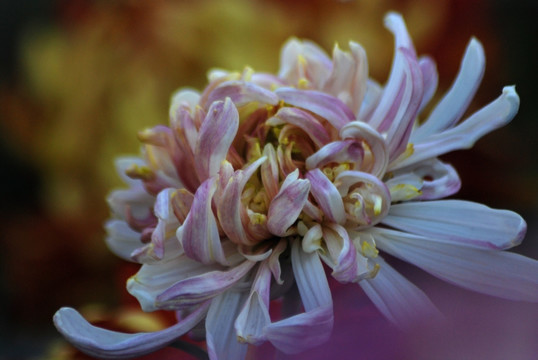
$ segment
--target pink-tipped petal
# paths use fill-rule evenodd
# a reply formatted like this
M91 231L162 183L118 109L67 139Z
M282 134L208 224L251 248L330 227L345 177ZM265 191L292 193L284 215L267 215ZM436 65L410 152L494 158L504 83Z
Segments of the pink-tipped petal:
M235 106L228 97L224 102L220 101L211 104L206 117L201 126L198 140L196 144L195 155L195 161L196 171L200 180L202 181L217 174L222 161L226 159L229 148L233 141L238 129L239 123L239 115Z
M257 102L264 104L277 105L279 99L273 92L253 83L239 80L230 80L222 83L212 91L208 98L208 103L212 103L215 101L222 101L229 97L237 107L253 102Z
M353 243L352 243L346 230L343 226L336 224L327 224L323 229L323 236L328 252L327 256L323 257L329 261L325 261L333 268L332 276L341 283L358 281L360 275L362 275L367 272L367 268L359 269L357 261L357 251Z
M267 226L271 233L278 236L286 236L290 226L294 224L298 217L300 215L307 200L310 189L310 184L308 180L298 179L299 171L297 168L295 171L287 176L282 185L279 192L275 197L269 206Z
M306 176L311 185L311 192L327 219L335 223L342 224L345 222L346 218L342 197L335 186L322 171L316 168L307 172Z
M212 199L217 187L215 178L209 178L199 187L195 194L191 209L183 225L178 229L177 236L182 245L186 255L195 260L207 264L217 262L223 265L228 265L222 247L215 216L212 209Z
M355 116L351 110L340 100L332 96L322 92L311 90L299 90L292 88L278 88L275 92L279 97L280 99L289 104L309 111L326 119L332 126L338 130L351 121L355 119Z

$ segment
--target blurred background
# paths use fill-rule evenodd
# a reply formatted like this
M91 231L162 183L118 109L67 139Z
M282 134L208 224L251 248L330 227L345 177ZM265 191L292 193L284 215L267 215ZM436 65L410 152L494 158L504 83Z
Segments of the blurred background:
M512 123L480 140L472 150L456 152L443 157L459 170L464 185L457 197L482 202L490 206L514 210L528 219L528 238L515 251L538 259L538 140L538 86L538 21L538 4L533 0L366 0L345 1L327 0L203 0L193 1L1 0L0 5L0 250L0 359L83 358L60 341L50 318L60 306L73 306L110 327L133 331L163 327L171 320L159 315L143 317L124 288L125 279L138 269L115 258L105 247L103 223L109 215L104 196L112 189L121 185L112 165L116 155L138 153L137 131L167 121L170 94L179 87L203 88L208 70L214 67L240 71L246 64L259 71L276 72L281 44L291 36L314 40L330 53L335 42L346 48L349 40L360 42L367 50L371 77L384 84L391 64L393 47L392 35L383 27L383 15L390 10L402 12L419 53L435 57L440 75L439 96L450 86L470 37L475 35L485 46L487 65L485 77L469 112L486 104L500 94L503 86L515 84L522 101L519 113ZM411 278L425 288L441 309L453 315L454 328L410 338L396 335L381 340L370 331L357 346L363 350L380 346L383 350L364 358L459 359L458 353L474 359L525 359L538 349L538 305L513 303L462 291L400 264ZM339 341L332 341L325 349L352 347L356 325L365 318L341 316L337 320ZM365 300L355 302L342 295L343 306L361 308ZM323 353L310 352L308 358L323 358ZM390 351L407 355L392 358Z

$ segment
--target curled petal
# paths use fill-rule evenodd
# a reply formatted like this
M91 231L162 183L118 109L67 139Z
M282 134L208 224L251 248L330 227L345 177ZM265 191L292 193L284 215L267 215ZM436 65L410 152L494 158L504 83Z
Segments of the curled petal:
M389 165L389 170L395 170L421 161L430 158L447 153L454 150L469 148L480 138L484 135L510 122L517 112L519 105L519 98L513 86L509 86L504 88L501 96L480 110L476 112L464 121L456 126L452 128L430 136L423 140L414 144L414 151L412 155L400 161L397 160Z
M241 195L248 180L258 168L268 158L262 157L246 167L245 169L236 171L227 184L217 205L217 213L220 224L223 230L230 240L238 244L243 244L252 245L252 241L248 236L242 221L243 215L246 211L241 201Z
M358 283L374 304L387 319L402 329L407 330L417 326L417 322L423 321L434 322L442 319L442 315L439 311L423 291L409 281L394 269L379 256L375 261L379 267L379 270L373 279L364 279Z
M416 57L416 53L410 36L403 18L401 15L395 12L390 12L385 16L384 23L386 28L390 30L393 34L395 38L395 48L404 48L409 50L410 54Z
M442 131L453 126L461 117L466 110L476 92L484 74L485 66L485 58L484 51L480 43L477 39L473 38L468 45L460 67L458 75L451 87L440 102L436 106L424 123L413 132L412 139L413 142L419 142L431 135Z
M322 146L330 141L330 136L326 130L316 118L307 112L297 108L284 107L279 110L275 116L267 121L267 124L273 126L285 123L291 124L296 126L303 130L312 140L317 147Z
M346 217L343 202L340 194L335 186L325 175L322 171L316 168L307 172L306 176L311 185L311 192L324 214L330 221L341 224L345 223Z
M140 233L133 230L129 227L127 223L121 220L111 220L106 223L105 227L107 234L105 241L109 249L115 254L121 258L128 261L133 261L130 255L133 251L142 246L140 239Z
M222 161L226 158L229 148L233 141L239 126L239 115L235 106L228 97L224 102L220 101L211 104L206 117L202 124L195 151L195 161L196 171L200 180L204 180L211 176L216 175L220 167Z
M264 104L277 105L279 99L273 92L253 83L239 80L230 80L222 83L212 91L208 98L208 102L211 103L215 101L221 101L230 98L233 103L238 107L253 102L257 102Z
M355 163L355 168L360 168L364 155L364 151L361 145L358 141L350 140L346 140L342 141L334 141L329 143L307 158L305 164L307 169L321 168L326 165L332 162L341 163L347 162L351 163Z
M287 176L282 185L279 192L275 197L269 206L267 226L270 232L278 236L286 236L289 227L295 222L302 211L307 200L310 189L310 184L308 180L298 179L299 171L297 168L295 171Z
M58 310L54 316L54 323L59 332L72 344L86 354L101 359L121 359L141 356L157 350L167 345L187 332L205 317L210 303L208 302L201 305L178 323L166 329L160 331L131 334L121 333L100 328L94 326L89 323L74 309L65 307Z
M520 216L512 211L493 209L478 203L458 200L439 200L441 201L411 202L392 205L389 213L381 223L415 234L430 237L441 241L470 246L485 249L506 249L519 244L522 240L526 231L526 223Z
M420 236L387 229L371 228L371 232L375 238L377 246L382 250L390 254L419 267L437 277L456 285L475 291L512 300L538 302L538 261L511 252L479 249Z
M292 88L280 88L275 91L281 100L289 104L309 111L326 119L332 126L338 130L350 121L355 119L355 116L351 110L340 100L332 96L322 92L311 90L299 90Z
M340 131L340 137L343 139L347 139L351 138L365 143L371 152L371 159L369 163L365 162L361 167L361 171L370 173L380 178L383 176L387 168L389 160L388 154L388 150L385 139L374 129L369 125L361 121L353 121L343 127Z
M201 303L220 294L233 286L245 276L256 263L248 260L226 271L212 271L188 278L178 282L156 297L156 303L159 308L174 310L187 307Z
M357 251L344 227L336 224L327 224L323 229L323 237L329 253L323 258L329 260L325 262L333 268L332 276L341 283L358 281L360 275L366 275L369 271L366 265L366 259L357 259ZM358 260L364 260L361 267L359 270Z
M212 208L212 199L216 189L216 183L215 178L209 178L199 187L195 194L191 209L183 225L177 230L177 236L182 245L186 255L195 260L207 264L217 262L223 265L229 265L224 256L216 220Z

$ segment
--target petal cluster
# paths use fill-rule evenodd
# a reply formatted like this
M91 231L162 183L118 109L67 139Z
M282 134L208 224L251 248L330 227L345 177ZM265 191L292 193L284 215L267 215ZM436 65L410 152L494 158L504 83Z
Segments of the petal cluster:
M143 145L141 158L119 158L117 168L130 188L113 192L109 198L113 218L107 224L107 244L119 257L142 264L139 272L128 281L127 288L145 311L168 310L178 313L178 324L159 333L127 335L94 328L72 309L63 308L55 316L56 327L71 341L88 354L105 358L139 355L156 350L197 326L204 326L209 354L211 359L242 359L249 344L257 345L267 341L285 353L295 353L328 340L333 324L332 300L326 273L343 283L357 283L389 320L404 328L424 316L431 318L440 315L426 295L383 260L380 250L415 265L446 281L480 292L516 300L538 301L538 261L502 251L520 243L527 228L523 219L515 213L461 200L439 200L458 192L461 183L455 169L436 157L452 150L468 148L483 135L511 121L520 103L514 87L506 87L498 99L461 121L485 71L484 51L476 39L470 41L453 85L428 116L421 113L435 92L438 80L434 61L428 57L418 57L401 16L390 12L384 22L395 38L394 60L389 78L383 87L369 77L365 50L351 41L347 52L335 46L331 58L314 43L292 39L283 46L279 74L258 73L247 67L243 72L212 71L204 91L181 90L172 96L169 125L145 130L138 135ZM298 309L274 321L269 315L271 300L285 301L287 309Z

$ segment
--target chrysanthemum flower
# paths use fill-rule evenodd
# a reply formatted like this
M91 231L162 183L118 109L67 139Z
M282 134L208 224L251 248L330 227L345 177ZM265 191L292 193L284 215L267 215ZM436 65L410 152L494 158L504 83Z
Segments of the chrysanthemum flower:
M436 91L437 75L433 59L417 56L401 16L390 13L385 24L395 37L395 52L390 76L384 87L369 79L366 55L362 47L350 41L348 53L335 46L332 59L313 43L292 39L282 48L280 73L273 75L245 69L242 73L211 71L208 86L201 92L180 89L172 98L169 126L158 126L138 134L144 146L142 158L120 158L116 165L130 188L113 192L109 199L114 218L107 223L109 248L121 257L143 264L140 271L128 281L127 288L146 312L160 309L177 311L178 324L155 333L120 334L91 326L74 309L62 308L55 316L55 324L68 340L89 354L107 359L139 355L160 348L187 332L204 333L211 359L242 359L249 345L268 341L285 353L295 353L328 340L333 324L332 300L323 263L338 282L358 284L387 318L402 328L426 315L429 319L440 315L427 296L384 261L381 251L413 264L446 281L476 291L513 300L538 301L538 262L504 250L521 242L527 225L517 213L460 200L438 200L456 193L461 185L455 169L436 157L453 150L471 147L479 137L511 121L520 103L514 87L506 87L496 100L460 122L481 80L485 61L482 47L476 39L471 39L452 87L427 116L421 113ZM274 322L269 315L269 300L282 297L288 316Z

